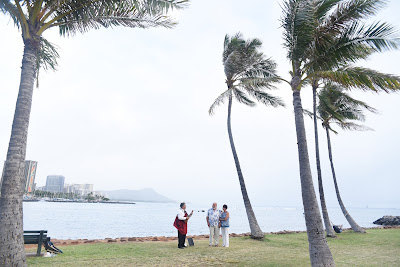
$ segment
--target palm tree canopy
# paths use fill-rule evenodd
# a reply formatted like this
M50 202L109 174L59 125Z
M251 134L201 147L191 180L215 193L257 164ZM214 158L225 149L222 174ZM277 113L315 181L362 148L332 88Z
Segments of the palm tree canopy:
M370 25L360 22L361 19L369 18L382 8L386 1L380 0L317 0L313 1L303 0L286 0L283 9L282 26L284 30L284 44L288 52L287 56L293 64L292 74L303 78L298 89L300 89L308 79L321 79L319 71L341 69L341 71L348 69L349 65L361 59L365 59L373 53L391 49L398 49L400 39L395 37L395 28L387 23L377 22ZM400 89L398 85L400 79L395 76L386 75L384 78L389 85L397 84L394 89ZM374 83L369 82L363 87L373 90L380 90L380 87L374 87ZM354 84L358 81L350 79L356 77L349 75L350 83ZM386 89L393 90L390 86Z
M328 129L336 133L331 127L331 123L337 124L341 128L345 130L371 130L369 127L354 123L354 121L365 121L365 115L364 111L368 111L376 114L378 111L364 102L353 98L339 86L329 82L318 94L319 103L317 109L318 116L322 121L323 127Z
M283 101L278 97L272 96L264 90L273 88L273 83L278 82L278 78L276 74L276 63L271 59L266 57L260 50L262 43L259 39L253 39L245 40L240 32L233 36L226 35L224 41L224 48L222 58L226 78L226 82L228 89L221 94L214 102L208 111L212 115L218 105L222 104L228 97L233 96L239 102L253 107L256 103L251 98L261 103L275 107L284 105Z
M64 36L76 34L78 32L84 33L90 29L97 29L101 27L125 26L126 27L139 27L143 28L160 26L167 27L171 27L176 24L166 15L169 10L175 8L183 8L189 0L126 0L122 1L118 0L32 0L22 1L0 0L0 12L10 16L17 27L21 29L24 40L34 40L38 41L43 32L49 28L58 27L60 34Z

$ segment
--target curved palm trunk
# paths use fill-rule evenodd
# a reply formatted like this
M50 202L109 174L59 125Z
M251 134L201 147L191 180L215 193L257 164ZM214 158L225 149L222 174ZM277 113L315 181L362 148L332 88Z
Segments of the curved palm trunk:
M247 191L244 180L239 161L235 147L232 134L231 125L231 114L232 100L232 96L229 97L228 112L228 117L227 121L228 133L231 147L236 167L239 179L242 194L247 215L251 231L251 237L256 239L260 239L264 238L264 234L259 226L252 207L250 200L248 196Z
M292 82L293 96L293 100L298 149L300 173L301 187L305 219L309 244L310 261L312 266L335 266L333 258L325 237L322 221L314 188L309 159L305 128L304 121L302 104L299 90L297 90L298 84ZM296 77L294 79L295 82Z
M322 213L325 227L326 233L328 237L336 237L331 224L326 205L322 177L320 162L319 146L318 129L317 119L316 112L316 102L317 88L314 84L313 87L313 112L315 140L316 163L317 167L318 181L319 193Z
M1 191L0 206L0 266L27 266L24 248L23 229L23 205L24 182L23 173L25 162L28 129L31 107L36 68L36 50L34 45L29 42L25 42L24 53L22 63L21 79L12 128L5 166Z
M325 126L327 136L328 150L331 167L334 184L337 198L341 209L346 219L350 225L352 229L356 232L362 233L366 233L366 232L362 227L358 225L348 212L344 205L340 195L339 188L338 188L336 176L334 167L333 163L332 154L331 143L330 139L329 128Z

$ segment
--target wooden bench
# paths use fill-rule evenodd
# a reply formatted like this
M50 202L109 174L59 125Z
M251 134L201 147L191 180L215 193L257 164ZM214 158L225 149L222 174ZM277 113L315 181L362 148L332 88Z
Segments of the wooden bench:
M37 244L38 246L36 256L40 256L41 254L41 249L43 242L47 241L47 230L40 230L38 231L24 231L24 243L27 244Z

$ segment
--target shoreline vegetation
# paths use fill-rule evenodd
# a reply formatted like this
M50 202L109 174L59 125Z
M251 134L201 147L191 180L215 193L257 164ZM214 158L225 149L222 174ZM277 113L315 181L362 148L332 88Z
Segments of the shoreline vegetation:
M97 201L79 200L64 200L66 199L60 200L56 200L58 199L52 200L33 199L25 199L22 201L27 202L48 202L67 203L93 203L112 204L136 204L135 202L125 201Z
M308 250L307 236L306 232L298 232L282 231L274 234L266 234L265 240L255 240L247 236L230 237L230 248L208 246L208 239L198 237L194 239L195 246L183 250L177 249L177 241L164 242L160 240L154 243L155 239L147 241L138 238L133 242L118 242L108 241L101 243L89 243L65 245L55 245L65 252L54 257L27 257L28 266L160 266L272 266L276 267L283 266L310 266L310 262ZM337 235L337 238L327 239L333 255L338 266L400 266L400 227L379 228L375 229L368 229L366 234L360 235L351 230L347 230ZM36 252L36 247L26 248L26 252Z

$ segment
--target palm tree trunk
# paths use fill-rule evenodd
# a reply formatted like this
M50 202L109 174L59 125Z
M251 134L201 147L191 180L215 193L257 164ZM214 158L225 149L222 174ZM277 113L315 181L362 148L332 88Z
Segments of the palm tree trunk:
M3 182L1 190L0 207L0 266L27 266L24 248L23 227L23 206L24 180L23 174L25 163L28 130L36 68L36 58L37 60L36 46L32 43L26 40L25 44L22 64L21 79L14 117L13 121L11 134L4 171Z
M331 167L332 174L336 193L337 198L341 209L346 219L350 225L352 229L356 232L362 233L366 233L366 232L362 227L358 225L348 212L344 205L340 195L339 188L338 188L336 176L334 167L333 163L332 154L331 143L330 139L329 128L325 126L327 136L328 150Z
M264 234L259 226L255 215L249 198L247 192L238 157L235 147L232 134L231 125L231 114L232 100L232 96L229 97L228 112L228 117L227 121L228 133L231 147L236 167L238 175L240 185L244 203L251 231L251 237L255 239L260 239L264 238Z
M313 84L313 112L315 140L316 163L317 167L318 181L319 193L322 213L325 227L326 233L328 237L336 237L331 224L326 205L322 177L320 162L319 146L318 129L317 119L316 106L317 85Z
M304 211L306 225L309 244L310 261L312 266L335 266L333 258L325 237L322 221L314 188L309 159L303 113L302 103L301 102L300 91L297 89L299 85L299 77L294 77L292 83L293 97L293 101L295 117L295 122L297 138L300 173L300 175L302 196Z

